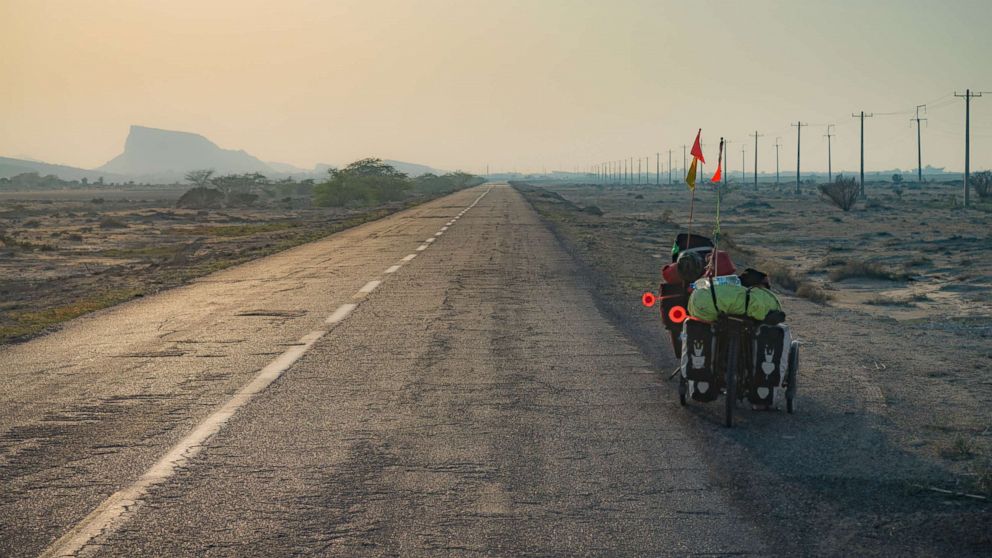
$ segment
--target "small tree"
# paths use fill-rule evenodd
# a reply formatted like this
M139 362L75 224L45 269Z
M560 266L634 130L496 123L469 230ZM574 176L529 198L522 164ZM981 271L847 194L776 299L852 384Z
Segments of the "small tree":
M400 200L404 198L412 183L405 174L377 158L368 158L354 162L342 169L330 169L330 179L313 187L315 205L333 207L374 205L384 202Z
M859 188L858 181L854 178L846 178L842 175L838 175L833 183L822 184L818 187L821 194L824 197L834 205L846 212L853 207L859 196Z
M903 177L901 174L897 173L892 175L891 179L893 183L897 185L902 183L903 181Z
M992 195L992 172L988 171L983 171L975 174L974 176L970 177L970 182L979 198L983 200L989 199Z
M211 178L214 173L213 169L203 169L199 170L188 171L185 175L185 180L197 187L203 188L209 186L211 182Z

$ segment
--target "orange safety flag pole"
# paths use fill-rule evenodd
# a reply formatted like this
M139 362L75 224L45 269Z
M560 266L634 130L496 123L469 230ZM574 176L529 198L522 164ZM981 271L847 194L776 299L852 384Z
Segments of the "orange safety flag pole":
M718 157L718 167L716 171L711 180L712 183L717 183L717 187L719 187L719 182L722 176L722 161L723 141L721 137L720 149Z

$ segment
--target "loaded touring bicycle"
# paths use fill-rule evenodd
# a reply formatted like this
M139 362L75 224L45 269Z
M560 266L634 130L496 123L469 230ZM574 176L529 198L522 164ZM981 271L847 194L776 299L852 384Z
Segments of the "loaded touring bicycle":
M689 401L712 402L724 395L726 427L733 426L735 408L745 400L757 409L779 408L783 402L787 413L793 413L795 408L799 360L798 341L793 340L777 298L771 292L767 276L751 268L738 275L728 254L717 250L709 238L690 234L679 234L673 246L671 263L662 268L663 281L660 287L660 308L665 327L669 332L675 355L680 359L678 393L680 403L685 406ZM644 304L651 306L656 302L653 293L645 293Z

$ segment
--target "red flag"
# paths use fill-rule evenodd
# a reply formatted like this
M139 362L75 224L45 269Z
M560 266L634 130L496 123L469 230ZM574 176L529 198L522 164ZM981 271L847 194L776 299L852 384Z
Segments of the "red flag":
M694 158L698 159L705 164L705 159L702 152L700 142L701 128L699 130L693 146L690 153Z
M715 173L711 179L711 182L718 184L721 178L722 174L722 158L723 142L722 137L718 156L718 167Z

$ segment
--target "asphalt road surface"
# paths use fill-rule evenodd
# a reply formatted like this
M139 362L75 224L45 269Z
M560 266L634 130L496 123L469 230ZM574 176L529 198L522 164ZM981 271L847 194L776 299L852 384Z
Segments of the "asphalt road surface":
M205 277L192 284L76 319L54 334L0 350L0 556L560 555L767 554L754 523L717 485L692 435L671 418L670 394L641 354L598 311L574 264L521 196L505 184L470 189L291 250Z

